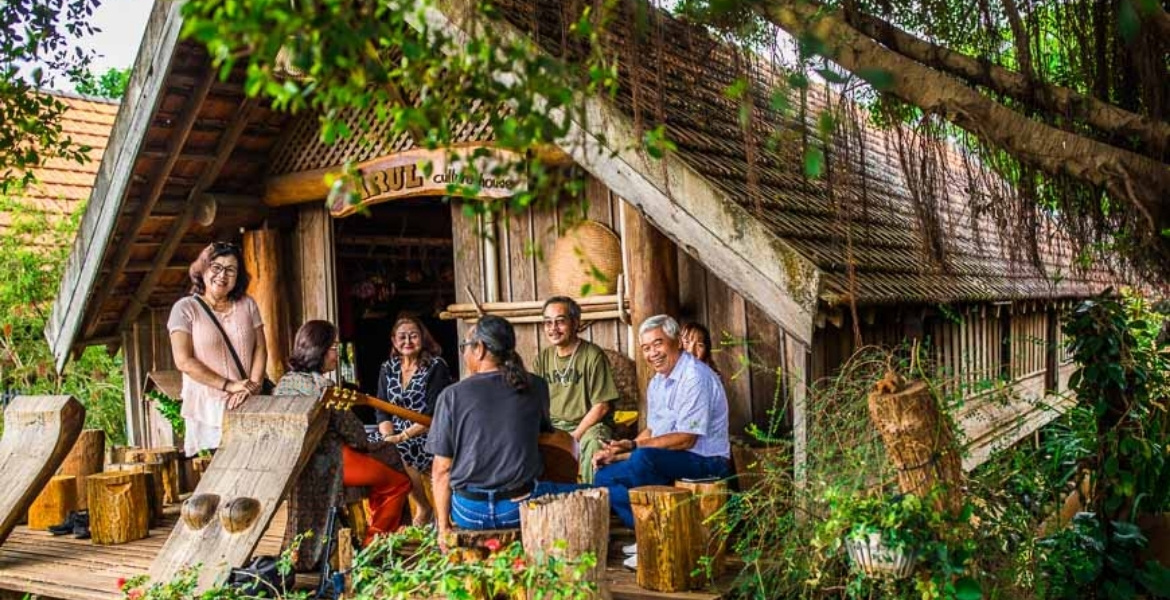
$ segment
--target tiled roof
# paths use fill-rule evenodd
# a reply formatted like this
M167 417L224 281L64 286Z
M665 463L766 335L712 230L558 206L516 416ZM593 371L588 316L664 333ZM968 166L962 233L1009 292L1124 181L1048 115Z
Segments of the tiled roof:
M804 174L799 114L784 114L771 108L772 67L722 44L701 30L655 10L635 10L635 0L625 0L607 26L605 44L618 56L620 87L614 102L623 113L648 128L664 122L681 159L823 270L821 297L829 303L847 301L851 287L846 267L851 237L857 299L859 303L942 302L1053 298L1083 296L1105 288L1108 278L1101 273L1073 274L1070 247L1051 222L1039 225L1042 272L1033 267L1020 244L1006 240L988 212L992 200L971 197L961 154L949 147L939 160L945 165L947 197L938 199L937 222L944 248L942 262L928 245L920 213L908 187L896 147L898 132L863 126L847 154L839 133L829 157L837 175L831 195L827 178L807 179ZM565 33L576 18L564 4L550 0L513 0L502 2L509 20L554 55L581 57L585 49ZM726 94L731 85L750 70L753 83L752 143L747 143L740 121L742 103ZM808 92L809 135L815 135L819 106L843 101L814 84Z
M88 160L84 163L58 158L48 160L41 168L33 171L39 181L12 200L47 214L51 221L72 215L88 200L119 106L117 101L84 97L67 93L49 92L68 107L63 114L61 123L64 135L70 137L77 145L89 147ZM11 215L0 213L0 235L6 235L11 224ZM71 240L58 240L36 239L35 243L68 244Z

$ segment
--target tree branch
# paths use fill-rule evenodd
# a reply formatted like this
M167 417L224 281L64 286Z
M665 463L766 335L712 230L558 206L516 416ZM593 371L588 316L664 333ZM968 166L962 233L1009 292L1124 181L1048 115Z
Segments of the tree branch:
M1143 154L1159 160L1170 147L1170 124L1128 111L1065 87L1037 82L1033 85L1024 75L920 39L897 28L887 21L871 15L853 13L848 15L849 24L861 33L874 39L895 52L920 63L1018 100L1033 103L1036 107L1051 113L1081 121L1101 131L1122 137L1131 136L1139 138L1148 151ZM790 4L784 0L766 5Z
M1170 249L1159 234L1170 227L1170 166L1144 156L1034 121L981 94L959 80L910 59L879 44L847 24L839 13L809 0L765 0L753 6L764 18L798 38L814 35L825 45L827 56L850 72L884 72L890 75L890 85L885 91L927 112L942 115L956 125L974 133L989 144L1003 149L1022 163L1053 176L1065 175L1108 191L1113 197L1130 202L1147 222L1143 237L1166 253Z

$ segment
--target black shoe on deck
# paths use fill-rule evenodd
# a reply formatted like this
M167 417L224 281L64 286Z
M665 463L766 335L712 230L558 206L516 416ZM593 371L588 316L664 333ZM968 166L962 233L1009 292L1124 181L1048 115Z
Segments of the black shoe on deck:
M80 511L71 511L68 515L64 523L51 526L47 529L53 536L59 536L73 533L76 526L84 520L85 526L88 527L89 518L87 509Z

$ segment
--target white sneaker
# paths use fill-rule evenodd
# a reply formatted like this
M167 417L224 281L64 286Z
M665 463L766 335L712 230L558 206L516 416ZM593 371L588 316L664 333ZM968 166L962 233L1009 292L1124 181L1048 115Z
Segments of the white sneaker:
M636 571L637 569L637 555L632 555L623 560L622 564L625 568Z
M622 553L627 556L632 556L637 554L637 543L626 545L621 548Z

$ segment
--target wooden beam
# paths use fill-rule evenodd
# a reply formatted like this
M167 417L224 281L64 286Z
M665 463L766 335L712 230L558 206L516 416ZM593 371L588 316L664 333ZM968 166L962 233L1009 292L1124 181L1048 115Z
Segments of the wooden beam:
M116 274L122 271L128 262L135 238L154 208L164 188L189 134L212 84L216 79L216 70L209 67L207 72L192 95L184 106L182 117L167 143L168 154L152 176L151 184L125 232L118 241L116 253L110 263L109 272ZM90 306L99 311L112 292L114 285L99 286ZM97 322L92 322L85 328L83 337L93 336Z
M155 258L155 264L162 265L169 264L174 253L182 241L195 215L199 204L193 200L215 181L248 123L258 102L250 97L240 107L228 128L223 133L217 146L217 158L200 175L188 197L188 208L179 216ZM132 324L146 304L162 273L161 269L155 269L146 273L133 296L119 326L123 330Z
M122 273L145 273L157 267L153 261L131 261L123 268ZM168 271L185 271L189 269L189 265L181 264L169 264L160 268Z

